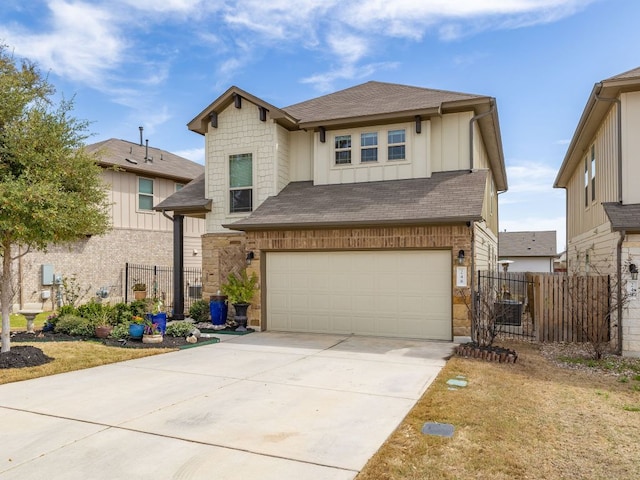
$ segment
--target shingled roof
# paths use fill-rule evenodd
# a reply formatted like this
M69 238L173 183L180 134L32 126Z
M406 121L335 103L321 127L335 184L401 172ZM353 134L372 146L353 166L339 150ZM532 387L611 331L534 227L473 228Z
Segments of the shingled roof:
M499 257L554 257L557 255L556 246L556 231L522 231L520 232L499 232L498 247L499 253Z
M282 109L299 121L301 125L313 123L323 123L353 118L390 114L399 116L404 112L411 112L407 115L420 111L440 108L443 104L464 101L476 101L490 98L484 96L381 82L370 81L359 85L289 106Z
M112 138L107 140L91 144L85 147L88 152L96 154L98 159L98 164L105 167L111 167L116 166L121 169L145 176L169 178L181 182L187 183L204 172L204 166L197 163L164 150L149 146L149 147L131 142Z
M612 230L617 231L625 230L631 232L636 232L640 231L640 204L629 204L625 205L615 202L606 202L602 204L607 215L611 223Z
M159 211L172 211L177 214L181 214L203 218L206 213L211 210L211 200L205 198L205 176L204 173L161 202L154 206L154 210Z
M293 228L362 226L458 223L482 219L482 208L488 171L463 171L434 173L431 178L385 181L363 183L314 186L312 182L291 182L278 195L268 198L248 217L223 227L238 230L253 230Z

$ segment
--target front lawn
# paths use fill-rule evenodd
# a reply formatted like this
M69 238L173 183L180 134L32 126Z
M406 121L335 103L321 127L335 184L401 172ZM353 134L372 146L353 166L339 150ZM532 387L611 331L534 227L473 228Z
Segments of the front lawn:
M517 364L499 364L478 360L453 357L410 413L358 476L357 480L489 479L495 480L532 479L558 480L563 479L637 479L640 474L640 373L640 360L624 362L623 371L611 370L605 361L604 370L595 370L593 366L561 366L559 362L549 360L542 355L538 346L518 343L507 345L519 352ZM452 424L455 430L452 438L424 435L421 430L426 421ZM453 389L445 382L462 375L468 382L468 387Z

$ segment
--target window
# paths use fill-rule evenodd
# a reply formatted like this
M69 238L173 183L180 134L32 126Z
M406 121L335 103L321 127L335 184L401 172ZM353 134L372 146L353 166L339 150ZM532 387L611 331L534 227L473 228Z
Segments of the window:
M153 210L154 190L154 183L152 179L142 178L138 178L138 210L151 211Z
M589 203L589 197L588 193L589 183L589 178L588 165L587 158L585 158L584 165L584 197L585 207L588 207Z
M388 132L388 160L405 160L405 130L403 129L401 130L393 130Z
M184 186L184 184L178 183L176 183L175 186L175 192L177 192L181 190Z
M376 131L372 133L361 133L361 163L370 162L378 162L378 135Z
M335 165L351 164L351 135L339 135L335 137Z
M252 153L245 154L229 155L229 162L230 213L252 212L252 183L253 179L252 166Z
M591 150L591 200L595 202L596 196L596 166L595 149L595 145L592 145Z

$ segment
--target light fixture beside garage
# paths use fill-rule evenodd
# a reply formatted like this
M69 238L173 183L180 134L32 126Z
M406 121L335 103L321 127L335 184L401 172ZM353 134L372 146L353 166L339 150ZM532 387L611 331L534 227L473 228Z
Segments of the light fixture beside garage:
M638 268L636 264L632 263L630 264L629 265L629 271L631 275L631 279L633 280L637 280L638 278Z
M249 251L246 256L246 265L249 266L254 258L255 258L254 252L253 251Z
M459 265L463 265L464 264L465 254L464 250L460 249L462 250L459 250L457 258L458 259L458 263Z

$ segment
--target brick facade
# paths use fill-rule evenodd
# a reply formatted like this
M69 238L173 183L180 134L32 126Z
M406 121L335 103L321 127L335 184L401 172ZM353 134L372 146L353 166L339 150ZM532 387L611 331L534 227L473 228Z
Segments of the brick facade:
M41 308L47 310L53 309L55 301L51 286L43 286L41 282L41 269L43 264L52 265L55 273L67 277L75 276L79 286L85 293L82 300L87 301L95 296L95 292L103 286L109 289L109 301L116 302L124 299L124 271L126 262L130 263L169 266L173 265L173 232L155 232L140 230L115 229L103 236L93 236L68 245L50 247L47 252L31 252L20 260L21 265L15 265L14 273L21 278L19 291L14 301L14 310L19 309L20 302L27 308ZM51 292L51 298L43 303L41 295L42 290Z
M205 295L214 294L229 272L242 269L245 265L246 251L254 251L254 259L247 268L249 275L254 271L260 279L258 292L249 310L249 324L256 328L262 328L263 303L265 296L261 281L265 272L262 263L262 253L272 251L359 250L430 249L451 249L452 265L457 263L457 256L459 249L467 252L465 263L469 268L471 255L471 229L464 225L397 227L389 228L382 227L360 228L292 230L276 231L251 231L246 234L208 234L203 237L203 265L205 281L204 287ZM470 297L470 288L456 289L454 276L452 273L453 325L453 335L458 336L470 336L470 318L468 306Z

